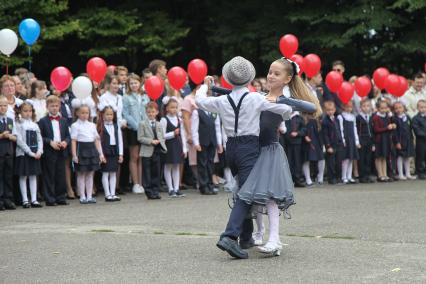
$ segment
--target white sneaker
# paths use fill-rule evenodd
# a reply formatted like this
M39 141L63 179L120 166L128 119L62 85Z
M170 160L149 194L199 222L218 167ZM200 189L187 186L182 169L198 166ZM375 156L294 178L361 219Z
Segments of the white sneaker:
M266 245L258 247L259 252L270 255L271 256L280 256L282 248L282 245L279 243L274 244L270 243L267 243Z
M398 176L398 179L401 180L406 180L408 179L404 176Z
M139 194L143 193L140 187L140 185L136 184L134 184L132 188L132 192L135 194Z
M141 194L145 193L144 187L142 185L138 185L140 190L140 193L143 193Z
M407 177L408 180L416 180L417 178L417 176L413 176L409 175Z
M254 241L254 245L256 246L260 246L263 245L263 233L259 232L256 232L252 234L252 237Z

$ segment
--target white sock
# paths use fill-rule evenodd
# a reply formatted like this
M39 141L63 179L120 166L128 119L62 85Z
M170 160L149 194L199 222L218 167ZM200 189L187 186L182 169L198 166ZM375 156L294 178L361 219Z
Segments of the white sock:
M232 173L230 169L230 167L229 169L228 167L224 169L224 176L227 184L228 183L232 183L232 179L233 179Z
M102 184L104 189L105 197L107 197L111 195L110 190L109 175L111 174L108 172L103 172L102 175Z
M117 178L117 173L115 172L110 172L109 175L110 191L111 196L115 196L116 194Z
M346 175L348 180L352 180L353 163L353 160L348 160L348 166Z
M29 177L29 182L31 197L31 202L36 202L37 200L37 177L34 175L30 176Z
M164 178L166 182L168 189L169 192L173 191L172 176L172 164L165 164L164 169Z
M80 197L80 199L84 199L86 198L85 191L85 177L86 173L84 172L77 172L77 185Z
M19 178L20 192L21 190L22 201L25 202L23 203L28 202L27 187L27 176L20 176Z
M274 201L270 200L266 205L267 207L269 222L269 238L268 243L276 244L280 241L279 234L279 211L278 206Z
M257 234L261 234L263 236L265 232L265 227L263 221L263 214L259 212L258 212L256 216Z
M406 177L411 177L410 166L411 160L410 156L409 158L404 158L404 165L405 173Z
M173 164L172 171L173 187L174 191L178 191L179 190L180 182L180 164Z
M323 182L325 167L325 160L321 160L319 161L318 162L318 177L317 175L318 182L322 183Z
M349 160L347 159L346 159L342 161L342 180L347 180L347 173Z
M311 162L307 161L305 162L304 162L302 167L304 174L306 182L307 185L312 184L311 176L310 175L310 163Z
M399 177L402 178L404 177L403 164L403 158L402 156L398 156L397 159L397 166Z
M87 172L85 176L85 184L86 186L87 198L90 199L92 198L93 190L93 181L94 173L92 170L91 172Z

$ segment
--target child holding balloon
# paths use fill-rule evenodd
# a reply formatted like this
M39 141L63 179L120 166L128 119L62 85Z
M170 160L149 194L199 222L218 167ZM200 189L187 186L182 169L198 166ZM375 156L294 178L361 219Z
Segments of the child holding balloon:
M356 181L352 176L353 165L353 161L359 159L359 155L358 150L361 146L359 140L356 123L356 117L352 114L353 108L353 103L354 102L350 101L342 106L343 112L337 117L339 121L341 134L343 139L344 151L342 165L342 182L346 184L349 183L356 183Z
M375 145L375 163L379 182L386 182L391 181L387 174L387 159L390 158L391 153L392 141L392 133L396 128L396 124L392 123L391 118L389 114L389 106L387 100L379 100L376 104L377 112L373 119L373 125Z
M176 197L182 197L186 196L179 191L180 181L180 166L187 154L186 137L182 122L178 115L178 102L175 97L165 96L162 100L163 106L165 110L165 116L160 121L160 123L164 132L164 137L166 141L167 152L165 160L164 173L164 177L168 186L169 196L173 198Z
M105 161L100 141L100 137L97 131L95 124L89 121L90 113L90 107L83 105L78 108L76 112L78 119L71 127L72 153L73 160L77 174L77 185L79 192L81 204L96 203L96 199L92 197L93 191L93 184L94 172L100 168L99 163Z

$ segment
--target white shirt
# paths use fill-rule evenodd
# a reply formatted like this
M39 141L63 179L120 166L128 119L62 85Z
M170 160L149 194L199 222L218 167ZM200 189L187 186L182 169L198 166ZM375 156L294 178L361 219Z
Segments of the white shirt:
M277 104L268 102L263 95L256 92L251 92L245 87L234 88L230 95L236 106L237 106L243 94L249 92L249 93L244 99L241 106L239 116L239 123L237 133L234 133L235 116L234 111L226 96L214 97L207 97L207 91L208 89L206 85L202 85L196 92L196 104L201 109L219 114L221 120L227 136L230 137L250 135L253 136L259 136L260 128L260 113L263 111L270 111L282 115L284 120L289 120L292 109L290 106L283 104Z
M56 142L61 142L60 128L59 121L57 120L51 120L51 122L53 130L54 138L53 136L53 141ZM50 116L57 117L55 116L49 114L49 116ZM59 113L57 116L60 117Z
M106 122L105 123L105 128L107 131L109 135L110 139L109 144L112 145L116 145L117 142L115 138L115 130L114 125L111 121L110 123ZM118 142L119 154L121 157L123 154L123 141L121 129L120 127L117 127L118 131L117 129L118 135L117 133L118 138Z
M183 125L182 121L176 116L165 115L167 116L167 117L174 126L177 126L179 121L180 125L180 135L183 147L183 152L187 154L188 151L186 143L186 134ZM165 140L169 140L175 138L175 134L174 131L170 132L166 132L167 130L167 120L164 116L160 121L160 125L162 126L163 131Z
M359 145L359 139L357 131L356 122L356 118L352 113L342 112L342 114L338 115L337 119L339 120L340 128L343 141L343 142L346 146L346 143L344 135L344 128L343 117L344 119L344 120L353 122L353 129L355 140L355 144L358 145Z
M82 99L74 98L71 103L71 104L73 108L77 108L81 106L82 105L86 105L89 107L90 111L90 117L93 118L97 117L97 107L92 97L90 95L88 98Z
M46 99L41 99L34 98L27 100L32 102L30 103L32 104L35 111L36 116L36 120L37 122L47 114Z
M6 114L7 117L13 120L14 124L15 122L15 114L14 107L16 106L20 106L23 102L24 101L18 98L14 97L15 104L13 105L8 104L8 108Z
M195 110L192 112L191 119L191 129L193 142L195 146L196 146L200 145L199 138L199 111L204 111L202 110ZM215 129L216 135L217 145L222 145L222 140L221 127L220 120L219 116L216 116L215 123Z
M123 113L123 109L122 96L121 96L117 94L115 95L107 91L100 97L98 106L99 110L103 109L106 106L111 106L114 110L116 112L118 124L122 126L126 124L126 122L123 118L122 113Z
M71 139L75 140L79 142L93 142L97 139L99 139L99 134L97 133L96 126L94 123L87 121L83 121L79 119L76 122L71 125Z

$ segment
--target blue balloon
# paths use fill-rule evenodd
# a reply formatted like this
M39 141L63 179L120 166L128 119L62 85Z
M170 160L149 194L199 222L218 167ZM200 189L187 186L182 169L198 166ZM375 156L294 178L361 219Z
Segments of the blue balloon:
M40 34L40 26L34 19L28 18L29 19L25 19L20 23L19 28L19 33L21 37L24 41L27 44L31 46L36 42Z

